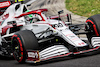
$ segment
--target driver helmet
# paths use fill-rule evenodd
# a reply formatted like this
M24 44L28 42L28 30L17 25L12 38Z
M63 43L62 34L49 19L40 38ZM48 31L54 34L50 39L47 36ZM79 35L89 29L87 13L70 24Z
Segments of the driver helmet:
M26 17L25 18L30 21L31 24L33 18L32 14L28 14L30 15L26 15L28 16ZM25 11L28 12L29 12L29 10Z

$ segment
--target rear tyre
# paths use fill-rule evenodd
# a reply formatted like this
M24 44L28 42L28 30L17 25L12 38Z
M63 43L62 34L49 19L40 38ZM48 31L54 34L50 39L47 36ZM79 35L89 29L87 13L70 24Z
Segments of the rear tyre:
M38 46L39 48L38 43L36 36L32 33L34 32L27 30L23 30L25 31L20 31L16 33L12 36L12 43L14 58L20 63L25 63L25 61L27 58L27 50L38 50Z
M86 22L87 23L86 27L86 31L88 31L90 32L86 34L89 41L91 44L91 38L95 36L96 38L96 36L100 36L100 14L99 14L92 16L87 19Z

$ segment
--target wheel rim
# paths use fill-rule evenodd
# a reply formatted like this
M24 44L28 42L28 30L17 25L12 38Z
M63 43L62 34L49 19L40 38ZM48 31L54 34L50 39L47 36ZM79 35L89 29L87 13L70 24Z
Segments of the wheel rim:
M88 19L86 22L88 25L89 29L87 30L91 31L92 29L92 32L91 33L96 36L99 36L99 32L98 28L94 22L92 20Z
M13 49L13 53L16 60L20 62L20 60L21 60L23 55L21 54L22 52L20 48L20 46L19 42L15 39L13 41L13 46L14 44Z
M93 28L93 24L92 26L91 22L87 22L88 24L86 27L86 31L90 31L89 32L87 35L89 39L90 37L90 40L92 36L95 36L95 32Z

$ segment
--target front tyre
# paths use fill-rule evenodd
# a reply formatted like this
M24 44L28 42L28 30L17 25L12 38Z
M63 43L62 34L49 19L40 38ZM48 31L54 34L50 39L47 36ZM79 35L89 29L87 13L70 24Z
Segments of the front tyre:
M93 16L92 16L87 19L86 22L87 23L86 27L86 31L90 32L86 34L89 41L90 43L91 41L92 36L93 37L100 36L100 14L98 14Z
M28 30L23 30L25 31L20 31L16 33L12 36L12 43L14 58L20 63L25 63L25 61L27 58L27 50L38 50L38 42L36 37L33 32Z

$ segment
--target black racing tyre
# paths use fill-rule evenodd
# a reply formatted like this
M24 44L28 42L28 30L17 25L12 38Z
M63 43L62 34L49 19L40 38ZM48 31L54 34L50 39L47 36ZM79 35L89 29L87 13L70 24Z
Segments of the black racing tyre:
M91 44L91 38L95 36L96 38L96 36L100 36L100 14L96 14L98 15L94 15L90 17L86 20L87 25L86 26L86 31L90 32L86 34L89 41Z
M28 30L22 30L24 31L20 31L16 33L12 36L12 40L10 41L12 41L13 53L15 59L20 63L25 63L25 61L27 58L27 52L25 51L30 50L38 50L38 48L39 48L37 39L33 32Z

